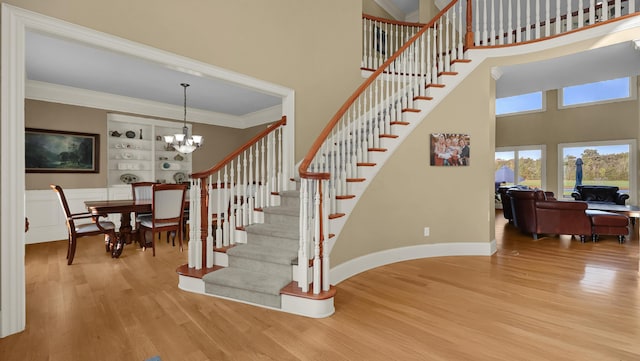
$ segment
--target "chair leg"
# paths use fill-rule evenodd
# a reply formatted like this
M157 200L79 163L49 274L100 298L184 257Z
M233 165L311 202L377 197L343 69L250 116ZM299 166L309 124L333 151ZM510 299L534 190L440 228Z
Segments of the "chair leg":
M155 258L155 237L152 237L152 253Z
M68 261L70 254L71 247L72 241L71 236L69 233L68 242L67 253L66 258Z
M623 235L619 235L618 238L619 243L621 244L625 242L625 236Z
M72 263L75 255L77 239L75 237L71 236L70 239L70 241L68 253L68 259L67 264L69 265L73 264Z
M126 241L124 237L117 238L115 232L109 233L109 237L113 237L113 246L112 257L115 258L119 258L123 251Z

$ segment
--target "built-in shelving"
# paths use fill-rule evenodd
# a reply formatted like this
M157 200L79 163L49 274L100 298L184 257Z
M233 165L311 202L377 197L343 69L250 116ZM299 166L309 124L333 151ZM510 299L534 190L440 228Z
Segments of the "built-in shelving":
M108 188L127 188L121 192L114 190L120 197L129 191L129 183L135 181L144 181L164 183L179 183L183 181L188 181L188 175L192 170L191 154L182 154L171 148L166 147L163 136L182 132L182 123L116 114L108 114L107 144L108 151Z

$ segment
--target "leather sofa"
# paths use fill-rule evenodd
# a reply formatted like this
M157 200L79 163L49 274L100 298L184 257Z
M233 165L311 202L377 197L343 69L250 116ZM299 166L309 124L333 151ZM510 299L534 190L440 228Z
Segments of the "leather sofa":
M579 236L580 241L584 242L590 236L593 241L597 241L599 235L616 235L620 243L624 243L624 238L629 232L628 226L629 220L627 216L611 212L588 210L588 203L583 201L557 201L553 196L553 192L544 192L540 190L508 189L507 193L512 203L513 223L521 232L531 234L535 240L541 234L562 234L574 236Z
M629 196L628 194L619 192L619 188L615 186L591 185L577 185L575 191L571 194L574 199L594 203L609 203L613 204L624 205Z
M528 186L520 185L514 185L510 186L499 186L498 191L502 205L503 212L503 216L510 222L508 223L513 223L513 209L511 199L508 191L511 189L532 190ZM545 198L548 200L555 200L553 192L545 192Z
M506 192L509 194L512 204L513 220L514 225L519 228L521 232L531 234L535 240L541 234L557 234L574 235L578 236L583 243L587 237L592 237L592 227L590 218L585 211L587 210L588 206L586 202L574 201L567 202L563 201L557 201L551 194L538 190L511 189Z

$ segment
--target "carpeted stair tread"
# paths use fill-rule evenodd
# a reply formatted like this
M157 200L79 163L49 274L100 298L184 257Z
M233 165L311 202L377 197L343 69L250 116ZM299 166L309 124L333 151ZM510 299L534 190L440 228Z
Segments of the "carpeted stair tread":
M206 274L202 279L206 284L217 285L244 290L272 295L279 295L282 288L291 282L291 279L284 277L278 277L273 275L233 268L225 268L220 270Z
M295 207L291 206L292 207L282 206L279 206L275 207L267 207L263 209L263 212L269 214L288 215L286 216L298 217L300 211L299 207Z
M295 240L299 240L299 226L297 225L289 227L285 227L281 224L275 224L265 223L263 224L255 224L245 227L245 231L246 231L248 235L253 234L265 235L284 238Z
M230 257L241 257L271 263L286 265L291 265L293 260L297 257L297 249L289 250L281 248L247 244L243 244L232 248L227 251L227 255Z

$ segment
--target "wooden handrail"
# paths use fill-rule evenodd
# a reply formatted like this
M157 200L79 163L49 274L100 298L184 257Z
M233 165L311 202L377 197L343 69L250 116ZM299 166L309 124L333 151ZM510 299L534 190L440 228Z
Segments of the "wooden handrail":
M200 172L191 174L189 178L196 179L200 179L205 178L221 169L232 160L263 138L281 126L286 125L286 116L283 116L280 120L275 122L270 125L263 131L251 139L242 146L237 149L211 168L207 170Z
M362 13L362 17L366 19L377 21L394 25L409 26L422 27L427 24L425 24L417 22L407 22L389 19L374 16Z
M422 36L426 30L434 26L436 22L452 7L459 1L457 0L452 1L435 16L430 22L425 25L410 39L388 59L370 76L369 76L347 100L328 123L313 144L307 154L302 161L299 167L299 174L301 178L314 179L330 179L330 173L318 173L308 172L307 170L321 146L328 137L330 133L354 102L373 82L379 76L413 43Z

